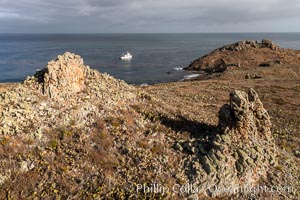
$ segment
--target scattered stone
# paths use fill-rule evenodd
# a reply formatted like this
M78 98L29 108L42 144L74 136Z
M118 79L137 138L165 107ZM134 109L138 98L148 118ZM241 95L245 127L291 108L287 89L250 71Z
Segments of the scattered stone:
M176 143L174 147L175 149L179 151L183 151L183 147L179 144L181 143Z
M299 150L295 150L294 153L296 157L300 158L300 151Z
M0 174L0 186L5 183L5 181L9 178L6 176L4 176Z
M262 76L255 74L251 74L247 73L245 77L245 79L261 79L262 77Z

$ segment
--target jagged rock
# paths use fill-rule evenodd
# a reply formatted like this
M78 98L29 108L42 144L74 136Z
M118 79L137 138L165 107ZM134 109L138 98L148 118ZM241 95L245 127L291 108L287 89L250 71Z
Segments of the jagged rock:
M230 111L226 111L231 113L231 119L226 126L229 127L233 127L238 130L241 136L246 136L246 135L254 137L261 136L268 138L272 136L270 130L271 125L270 118L267 111L264 108L257 94L254 89L250 89L248 94L244 92L240 91L235 91L230 94ZM222 121L224 116L222 113L219 120Z
M269 48L273 50L278 50L279 49L278 45L277 45L270 40L264 40L266 39L262 40L261 45L260 43L261 48Z
M276 163L276 152L275 143L270 131L271 123L268 113L264 108L262 103L258 97L257 93L251 88L247 93L240 91L235 91L230 94L230 103L223 106L219 112L219 125L221 132L211 142L211 148L204 156L200 156L199 160L203 168L207 174L207 178L201 187L211 188L214 187L224 188L235 187L241 187L245 185L252 186L257 185L261 177L266 177L268 169ZM230 191L225 192L223 191L212 190L206 195L213 196L222 196L231 195ZM195 179L199 181L203 178L199 177Z
M68 52L67 52L62 55L59 55L56 60L50 61L46 67L46 68L41 71L37 72L35 76L37 77L39 81L42 86L42 94L46 95L51 98L55 98L60 97L67 98L71 95L77 93L81 91L85 88L85 80L86 76L85 72L87 68L84 65L83 59L78 55Z

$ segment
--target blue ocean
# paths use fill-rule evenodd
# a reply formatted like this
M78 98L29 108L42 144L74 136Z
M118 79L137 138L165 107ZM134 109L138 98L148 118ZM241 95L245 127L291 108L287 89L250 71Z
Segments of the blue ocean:
M106 72L115 77L124 80L128 83L135 84L152 84L165 82L178 81L194 72L186 72L179 69L188 65L195 59L208 53L216 48L241 40L254 40L269 39L285 48L300 49L300 33L204 33L194 33L192 34L0 34L0 82L11 82L22 81L29 75L34 74L37 69L42 69L50 60L55 59L57 55L61 54L67 51L73 52L82 56L86 64L102 72ZM128 50L133 56L132 61L123 61L119 59L120 55Z

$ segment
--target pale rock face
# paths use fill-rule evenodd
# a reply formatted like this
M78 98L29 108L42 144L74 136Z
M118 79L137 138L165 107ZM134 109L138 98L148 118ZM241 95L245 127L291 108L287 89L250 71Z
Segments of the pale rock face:
M51 61L42 72L41 82L42 86L42 93L47 96L51 98L57 98L59 97L68 98L70 95L75 94L81 91L85 88L85 82L86 74L85 76L86 67L83 62L83 59L79 56L72 53L67 52L62 55L59 55L55 61Z

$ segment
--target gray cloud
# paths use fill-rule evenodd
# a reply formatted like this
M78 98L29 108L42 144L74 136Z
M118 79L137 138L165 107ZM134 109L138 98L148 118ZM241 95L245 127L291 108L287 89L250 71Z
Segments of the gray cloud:
M281 31L300 31L298 24L300 21L300 0L213 0L209 1L205 0L190 0L186 1L180 0L63 0L65 1L57 0L0 0L0 32L52 32L56 33L67 32L223 32L238 32Z

